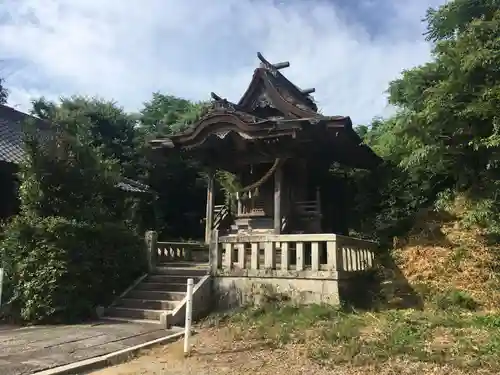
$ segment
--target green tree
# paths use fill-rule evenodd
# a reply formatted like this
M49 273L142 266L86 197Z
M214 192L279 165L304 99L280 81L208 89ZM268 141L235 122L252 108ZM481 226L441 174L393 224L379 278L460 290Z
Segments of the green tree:
M370 177L363 174L357 174L354 179L358 189L357 204L359 216L367 223L373 223L369 231L391 228L393 234L400 222L410 221L419 209L436 203L439 207L448 204L458 194L467 196L470 205L465 221L485 225L492 233L500 233L500 204L497 195L500 174L499 135L500 117L497 112L500 105L500 7L499 0L456 0L438 8L429 10L426 19L428 26L427 38L434 44L431 62L403 72L400 78L390 83L389 92L389 102L397 107L398 113L390 119L374 121L369 131L363 133L365 140L386 162L383 169Z
M408 170L420 170L425 172L429 178L447 179L453 181L453 185L440 196L450 198L457 194L465 194L470 200L471 206L466 220L487 226L491 231L500 233L499 201L497 197L498 183L500 175L500 117L498 113L500 100L500 2L491 0L469 1L457 0L428 13L428 38L436 43L433 52L434 60L426 65L404 72L402 77L390 84L390 102L398 106L407 113L406 120L398 129L407 150L399 165Z
M156 136L170 135L185 130L191 124L198 120L202 114L207 104L206 102L202 102L194 103L190 101L170 95L166 95L156 92L150 101L144 103L144 107L140 112L140 116L139 121L143 129L149 134Z
M167 157L160 157L146 160L146 168L148 172L148 185L157 192L156 210L158 218L158 227L163 237L178 238L201 238L203 234L203 225L202 221L205 215L206 187L206 181L203 176L203 171L195 160L177 154ZM183 130L202 116L206 103L193 103L186 100L169 95L154 93L152 100L146 103L140 113L139 121L143 139L143 145L148 140L159 136L170 135Z
M5 82L4 79L0 78L0 104L6 104L8 96L8 91L4 85Z
M113 164L114 172L117 177L117 181L124 177L143 182L147 182L148 174L147 147L145 138L138 126L138 116L126 113L123 109L114 102L93 98L76 96L68 98L64 98L58 103L51 102L42 98L33 102L32 113L53 123L65 124L65 131L82 140L99 154L102 161ZM145 230L157 227L153 210L155 205L155 194L138 194L124 193L115 189L112 193L116 215L120 215L141 235Z
M0 247L0 257L7 274L5 296L16 318L33 322L55 321L72 322L92 317L96 305L108 305L110 301L144 271L143 241L127 224L127 212L123 208L124 195L116 187L121 171L115 160L106 158L101 152L101 148L93 146L89 133L77 131L88 127L87 118L72 111L56 110L54 116L50 134L28 125L26 133L26 160L20 171L21 213L7 225Z
M77 123L81 125L82 118L75 117L69 112L59 112L51 129L51 134L46 137L36 129L28 127L26 134L26 143L27 159L19 172L21 183L20 190L21 210L24 215L45 217L50 216L59 216L92 223L113 220L124 219L123 210L119 210L121 197L116 186L120 176L119 166L111 159L105 159L98 149L89 146L90 141L85 134L71 133L70 129L74 129Z
M99 149L105 159L115 159L119 164L123 174L130 178L136 178L142 174L138 169L140 156L140 138L138 138L136 129L137 121L134 117L128 114L114 102L93 98L76 96L68 98L64 98L57 104L42 98L33 102L32 114L51 122L68 121L72 118L72 124L66 129L76 134L85 135L91 146Z

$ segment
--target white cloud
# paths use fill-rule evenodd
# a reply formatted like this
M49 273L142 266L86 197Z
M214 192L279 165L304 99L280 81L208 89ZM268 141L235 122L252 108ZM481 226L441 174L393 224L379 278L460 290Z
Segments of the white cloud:
M11 91L10 102L27 110L30 98L44 95L50 98L74 94L93 95L116 100L128 110L137 110L156 90L197 100L208 99L210 90L236 101L245 89L258 62L255 52L260 51L272 62L290 61L291 66L283 73L301 87L316 87L315 97L325 114L350 115L356 123L366 123L374 116L388 113L384 92L389 81L397 77L400 70L428 61L430 48L422 37L423 27L420 21L427 7L437 5L445 0L393 0L365 1L362 5L371 17L354 21L347 10L336 5L343 1L292 0L280 3L270 0L3 0L0 6L0 59L9 62L7 83ZM384 30L370 36L372 26L378 24ZM379 9L378 2L383 2L390 13Z

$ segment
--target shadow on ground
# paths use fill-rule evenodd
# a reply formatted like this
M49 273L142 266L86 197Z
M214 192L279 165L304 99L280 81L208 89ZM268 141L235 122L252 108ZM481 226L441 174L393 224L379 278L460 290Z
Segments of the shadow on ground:
M361 273L339 281L339 297L343 306L366 310L379 309L404 309L408 308L419 309L423 309L424 303L422 296L410 284L399 267L394 259L388 251L380 250L376 257L376 266L373 271Z

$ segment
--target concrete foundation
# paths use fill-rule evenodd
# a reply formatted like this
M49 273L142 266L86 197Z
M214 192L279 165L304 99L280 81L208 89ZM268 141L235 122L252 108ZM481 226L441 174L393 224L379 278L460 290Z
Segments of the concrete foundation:
M307 271L290 273L286 275L279 271L272 272L261 270L245 275L220 275L213 276L212 286L217 308L223 310L250 304L258 305L267 302L288 301L299 304L310 304L315 303L319 304L338 305L346 303L358 306L369 304L373 298L371 290L375 290L373 278L370 273L363 272L340 275L336 272L329 272L321 271L317 272Z

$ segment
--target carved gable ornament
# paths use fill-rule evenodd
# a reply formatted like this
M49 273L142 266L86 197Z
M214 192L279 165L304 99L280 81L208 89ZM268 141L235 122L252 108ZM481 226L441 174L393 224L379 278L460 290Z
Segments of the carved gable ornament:
M223 139L227 137L230 133L234 133L240 136L241 138L246 139L251 139L252 137L245 133L240 131L235 131L231 129L225 129L223 130L219 130L214 133L218 138Z

